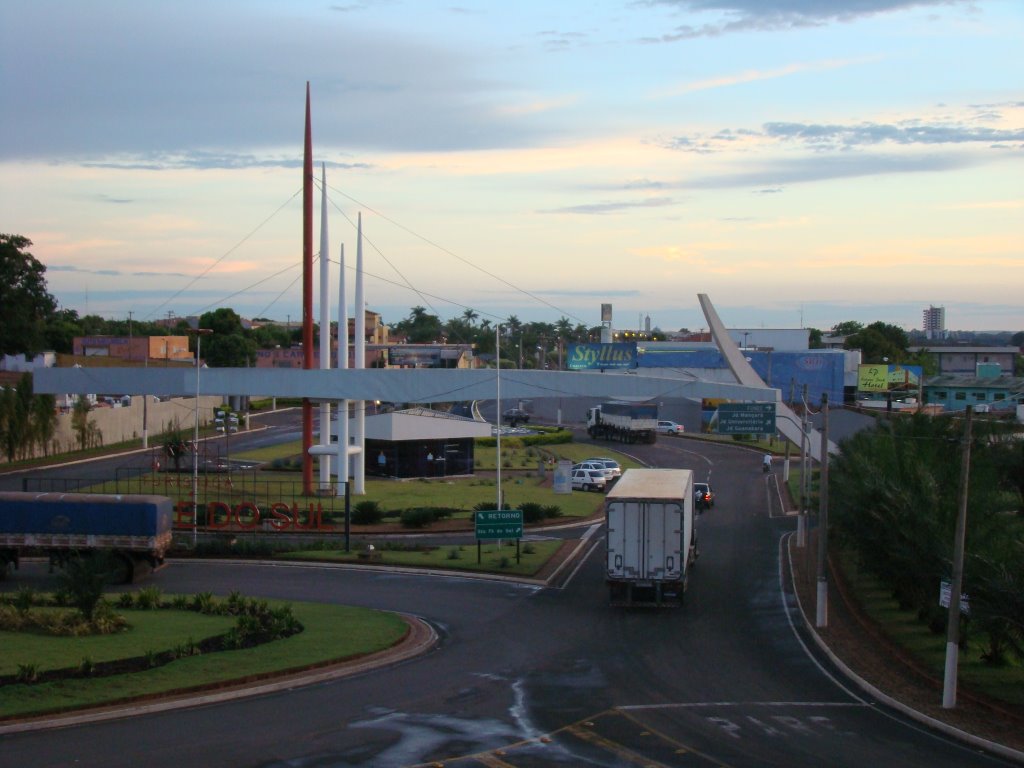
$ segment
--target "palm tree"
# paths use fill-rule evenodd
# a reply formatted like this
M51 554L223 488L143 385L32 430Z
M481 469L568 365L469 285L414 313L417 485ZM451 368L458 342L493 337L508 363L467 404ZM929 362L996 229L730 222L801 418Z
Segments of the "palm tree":
M464 311L462 316L466 323L471 326L475 325L475 321L479 316L477 312L471 308L466 308Z

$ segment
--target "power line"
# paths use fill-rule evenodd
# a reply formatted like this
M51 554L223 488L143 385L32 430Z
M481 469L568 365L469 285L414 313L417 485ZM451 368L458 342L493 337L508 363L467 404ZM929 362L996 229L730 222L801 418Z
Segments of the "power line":
M450 250L390 218L372 207L363 203L350 195L328 184L328 188L333 190L347 199L373 213L377 216L425 243L456 259L539 303L557 311L561 314L576 320L580 323L586 325L583 319L571 314L542 298L479 266Z
M294 194L265 219L205 269L196 276L183 287L154 309L145 318L150 318L164 307L191 287L233 252L239 248L289 204L302 190L301 186Z

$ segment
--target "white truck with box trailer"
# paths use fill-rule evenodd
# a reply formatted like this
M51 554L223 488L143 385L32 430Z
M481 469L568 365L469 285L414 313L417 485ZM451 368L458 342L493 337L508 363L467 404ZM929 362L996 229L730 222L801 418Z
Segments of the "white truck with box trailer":
M596 439L602 439L630 443L654 443L657 437L658 417L658 407L656 403L638 403L610 401L587 410L587 430L590 437Z
M608 493L605 500L606 530L606 580L609 587L611 605L671 607L681 605L687 585L688 572L698 555L693 509L694 497L692 471L683 469L628 469Z

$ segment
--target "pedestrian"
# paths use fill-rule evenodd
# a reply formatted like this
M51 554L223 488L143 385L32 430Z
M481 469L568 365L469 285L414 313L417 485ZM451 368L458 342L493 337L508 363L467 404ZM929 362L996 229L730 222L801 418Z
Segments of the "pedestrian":
M766 453L763 458L763 472L770 472L772 467L772 456L770 453Z

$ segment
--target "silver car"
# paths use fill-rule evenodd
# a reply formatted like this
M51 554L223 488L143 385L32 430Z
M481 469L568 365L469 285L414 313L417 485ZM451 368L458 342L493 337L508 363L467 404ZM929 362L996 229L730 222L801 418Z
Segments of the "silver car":
M610 471L612 477L620 477L622 473L621 465L613 459L606 457L587 458L584 462L598 463L604 465L605 469Z
M573 469L571 476L571 483L573 490L596 491L603 491L606 489L608 482L603 472L598 469Z

